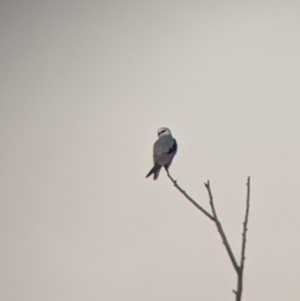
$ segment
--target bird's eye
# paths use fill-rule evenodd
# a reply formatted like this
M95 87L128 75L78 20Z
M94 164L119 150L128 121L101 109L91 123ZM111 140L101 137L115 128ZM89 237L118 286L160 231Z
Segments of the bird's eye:
M163 131L159 132L159 135L167 131L165 130L161 130Z

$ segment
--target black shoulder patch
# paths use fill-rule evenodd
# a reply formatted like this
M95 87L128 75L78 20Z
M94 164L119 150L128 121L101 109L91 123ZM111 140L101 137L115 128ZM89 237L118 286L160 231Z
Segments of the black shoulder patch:
M169 150L167 153L168 154L170 154L177 151L177 143L175 139L173 139L173 145Z

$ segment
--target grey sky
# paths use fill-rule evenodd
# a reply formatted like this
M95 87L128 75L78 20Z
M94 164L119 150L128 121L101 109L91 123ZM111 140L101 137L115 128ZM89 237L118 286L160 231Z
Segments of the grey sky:
M0 299L7 301L79 301L86 300L175 301L190 300L221 301L232 300L236 278L214 225L183 198L173 187L163 171L156 183L144 177L152 166L152 149L158 127L168 126L180 145L170 172L188 192L208 210L209 204L203 181L210 180L218 212L236 255L239 251L245 203L247 177L251 176L252 191L245 279L244 301L273 301L300 300L299 280L300 276L300 202L299 118L300 110L300 5L297 1L127 1L0 1L0 77L1 198L0 203Z

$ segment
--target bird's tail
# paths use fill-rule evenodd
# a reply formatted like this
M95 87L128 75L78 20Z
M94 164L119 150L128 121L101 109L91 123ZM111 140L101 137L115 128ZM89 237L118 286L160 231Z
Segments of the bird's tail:
M154 180L156 180L158 178L161 167L162 166L156 163L154 166L149 172L146 176L147 179L151 174L154 174Z

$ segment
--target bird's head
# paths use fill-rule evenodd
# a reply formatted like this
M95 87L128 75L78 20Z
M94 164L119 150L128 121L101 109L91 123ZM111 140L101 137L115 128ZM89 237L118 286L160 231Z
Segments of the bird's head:
M158 137L160 137L166 135L171 135L171 133L170 129L169 129L165 127L162 127L158 129L157 134L158 132Z

